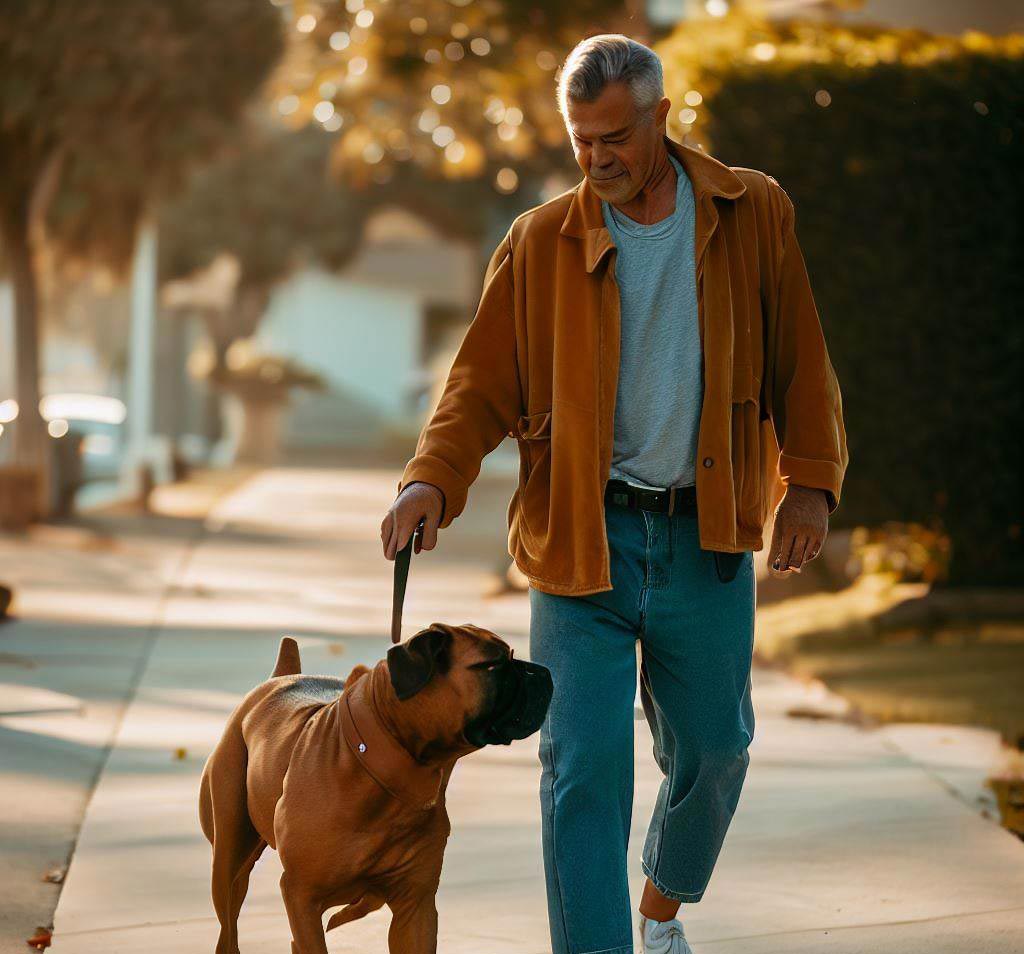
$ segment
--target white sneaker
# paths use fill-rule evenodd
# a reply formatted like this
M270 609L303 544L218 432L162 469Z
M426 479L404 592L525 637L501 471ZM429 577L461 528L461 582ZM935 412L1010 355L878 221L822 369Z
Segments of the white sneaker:
M646 918L641 914L639 918L639 930L641 937L641 954L694 954L685 938L682 923L677 919L661 922Z

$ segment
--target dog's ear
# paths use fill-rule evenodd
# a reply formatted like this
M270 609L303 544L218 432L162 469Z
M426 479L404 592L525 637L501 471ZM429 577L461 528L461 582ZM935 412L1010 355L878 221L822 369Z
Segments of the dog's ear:
M452 634L448 628L436 624L420 632L407 642L392 646L387 652L387 662L391 683L400 701L405 701L423 689L435 675L447 672L450 666L450 654Z

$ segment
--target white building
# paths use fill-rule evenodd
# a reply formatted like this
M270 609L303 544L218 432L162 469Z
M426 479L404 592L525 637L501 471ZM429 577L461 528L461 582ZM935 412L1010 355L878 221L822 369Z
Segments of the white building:
M398 206L378 209L367 223L361 248L347 267L335 274L312 269L300 271L276 289L256 337L258 348L289 357L319 372L329 384L326 393L298 393L285 428L284 443L292 448L375 443L384 433L414 438L432 407L455 352L480 300L482 267L476 245L447 238L425 220Z

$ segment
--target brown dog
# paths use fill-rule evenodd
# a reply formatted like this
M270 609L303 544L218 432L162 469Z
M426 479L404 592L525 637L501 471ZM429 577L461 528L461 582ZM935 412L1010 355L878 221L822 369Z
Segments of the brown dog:
M202 828L213 847L212 896L221 928L216 954L238 954L237 921L253 866L268 844L279 852L284 870L280 885L293 937L292 954L327 954L322 916L329 907L347 905L329 920L327 931L386 905L393 911L388 943L392 954L434 954L437 942L436 894L450 825L445 805L445 790L456 760L488 744L506 744L537 732L546 714L552 691L550 672L541 666L513 659L509 645L492 633L474 626L436 623L391 650L373 669L358 665L346 679L301 675L298 648L293 638L283 638L274 676L250 692L231 716L223 736L204 767L199 802Z

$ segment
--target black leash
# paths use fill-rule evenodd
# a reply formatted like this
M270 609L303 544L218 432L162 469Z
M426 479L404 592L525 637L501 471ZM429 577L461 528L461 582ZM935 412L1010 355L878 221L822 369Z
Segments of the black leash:
M401 642L401 631L403 606L414 543L418 540L422 545L422 539L425 522L425 518L420 522L404 547L396 553L394 575L391 639L392 643L396 644Z

